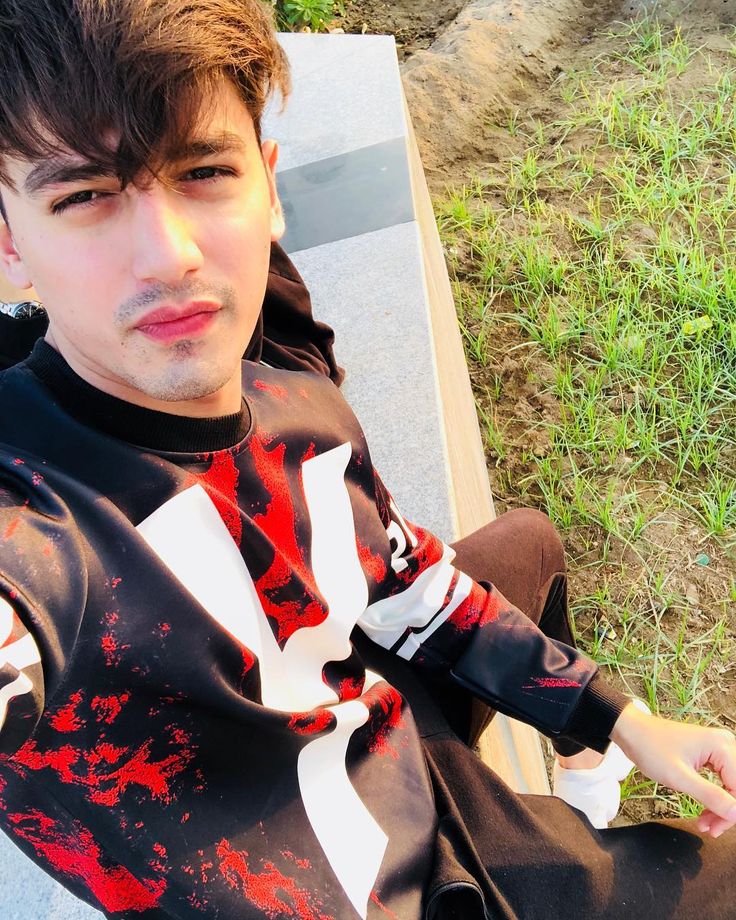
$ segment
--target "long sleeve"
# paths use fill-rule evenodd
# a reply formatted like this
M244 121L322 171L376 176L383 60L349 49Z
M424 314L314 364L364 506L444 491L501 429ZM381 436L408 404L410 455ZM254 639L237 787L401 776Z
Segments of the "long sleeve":
M431 533L405 520L379 478L375 477L377 506L391 546L391 566L377 599L366 610L359 625L372 640L418 666L449 677L498 710L533 726L549 736L568 738L602 751L607 747L610 732L628 699L605 685L594 662L575 649L547 637L489 582L478 583L452 566L454 551Z

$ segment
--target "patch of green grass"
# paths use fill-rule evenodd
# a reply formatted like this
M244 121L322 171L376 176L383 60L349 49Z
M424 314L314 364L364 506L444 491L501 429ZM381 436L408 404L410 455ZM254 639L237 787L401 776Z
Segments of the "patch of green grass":
M594 627L580 633L583 645L635 692L666 714L715 722L707 696L715 671L734 653L734 620L728 606L736 597L736 576L731 555L730 601L692 630L692 611L670 569L674 557L650 539L650 530L670 519L675 541L689 527L727 558L736 536L736 64L708 61L679 29L666 29L654 18L640 19L606 37L606 50L588 71L564 74L554 89L565 115L550 123L514 112L504 125L517 151L496 169L453 191L439 206L439 227L462 293L458 309L472 373L481 383L476 393L484 439L509 500L540 503L561 530L576 535L585 548L573 565L597 587L577 599L575 612ZM504 391L500 374L510 327L532 366L546 366L544 389L559 410L545 421L550 445L543 452L521 451L523 476L503 471L512 448L506 441L507 419L495 409ZM635 780L628 794L669 802L670 813L685 814L694 806L684 797L662 798L661 791ZM615 625L615 642L594 630L600 619Z
M306 29L313 32L325 31L338 13L344 13L344 3L340 0L270 0L271 4L275 9L277 24L279 28L290 31Z

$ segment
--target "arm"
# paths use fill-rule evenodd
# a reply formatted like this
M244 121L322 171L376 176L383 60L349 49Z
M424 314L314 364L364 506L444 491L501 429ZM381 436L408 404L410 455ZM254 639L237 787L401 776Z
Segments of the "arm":
M699 831L718 837L736 824L736 737L726 730L673 722L639 711L627 698L604 685L595 663L569 647L548 639L489 583L477 584L451 566L452 551L433 535L405 521L378 477L375 481L378 511L391 543L391 570L385 580L381 599L367 609L359 625L376 642L418 665L447 675L502 712L533 725L547 735L570 738L600 751L613 739L648 777L692 796L706 805L698 821ZM699 775L708 766L721 778L724 788Z
M359 624L371 639L414 664L459 683L498 710L530 724L551 737L566 737L598 750L606 750L612 729L628 699L605 685L594 662L573 648L548 638L489 582L477 583L452 566L453 551L432 534L405 521L380 479L376 476L376 504L390 544L390 568L379 589L379 599L368 607Z

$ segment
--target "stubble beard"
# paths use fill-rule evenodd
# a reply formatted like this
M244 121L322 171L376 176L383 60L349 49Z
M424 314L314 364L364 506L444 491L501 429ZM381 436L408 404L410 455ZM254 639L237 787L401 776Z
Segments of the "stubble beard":
M180 301L186 298L213 297L222 305L214 322L223 328L215 330L216 338L225 347L218 349L215 344L200 340L184 339L162 347L166 366L155 372L158 354L152 357L149 347L141 345L131 349L135 371L130 370L131 364L118 370L117 376L129 386L156 400L167 402L191 401L208 397L221 389L239 372L242 349L237 348L231 358L229 352L233 341L232 326L237 313L237 298L234 288L223 286L216 288L195 283L184 290L165 289L161 286L127 302L119 309L116 318L121 325L128 325L130 315L140 315L141 307L161 302L167 296ZM134 330L128 334L137 337L143 334Z
M171 360L167 367L157 375L146 373L119 373L120 378L127 384L151 398L165 402L191 401L208 397L223 388L237 371L237 363L225 360L219 361L191 358L188 353L196 349L196 343L183 340L170 348Z

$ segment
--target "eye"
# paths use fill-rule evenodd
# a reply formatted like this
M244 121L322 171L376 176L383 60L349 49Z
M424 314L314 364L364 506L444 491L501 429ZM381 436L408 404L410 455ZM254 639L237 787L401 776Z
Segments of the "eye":
M231 177L235 175L234 171L228 168L212 166L202 166L193 169L185 174L184 178L185 182L187 179L199 182L206 182L229 176Z
M104 193L88 190L77 192L58 202L51 207L52 214L59 214L69 209L80 209L93 204L101 197L105 197Z

